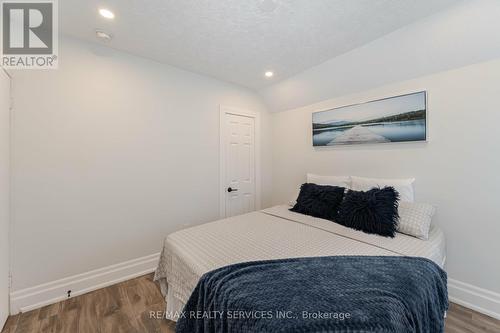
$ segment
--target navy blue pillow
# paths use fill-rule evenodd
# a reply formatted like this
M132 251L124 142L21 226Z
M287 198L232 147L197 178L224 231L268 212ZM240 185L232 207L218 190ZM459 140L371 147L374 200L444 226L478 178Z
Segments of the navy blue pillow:
M343 199L345 188L341 187L325 185L319 185L311 183L304 183L301 187L297 202L290 210L294 212L330 220L336 219L339 207Z
M376 234L387 237L395 237L397 227L399 220L398 207L399 193L392 187L386 187L381 189L375 188L365 192L361 191L348 191L345 195L344 200L340 207L337 222L345 226L372 234Z

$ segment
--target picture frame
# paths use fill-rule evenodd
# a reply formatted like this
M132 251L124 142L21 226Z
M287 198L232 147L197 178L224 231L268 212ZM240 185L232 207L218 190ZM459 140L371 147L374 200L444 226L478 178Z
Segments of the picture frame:
M427 142L427 91L419 91L412 93L404 94L330 109L312 113L312 134L314 147L350 145L357 144L372 144L398 142Z

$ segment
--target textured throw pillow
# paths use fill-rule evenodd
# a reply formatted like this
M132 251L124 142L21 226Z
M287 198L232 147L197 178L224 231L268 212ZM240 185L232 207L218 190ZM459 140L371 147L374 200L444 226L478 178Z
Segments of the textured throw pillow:
M345 188L341 187L325 185L319 185L310 183L306 183L301 186L301 189L296 203L290 210L299 213L325 219L330 220L334 220L338 214L338 209L343 199Z
M400 197L400 201L413 202L414 200L414 191L413 184L415 180L414 178L404 179L398 179L376 178L370 178L351 176L351 189L358 191L367 191L373 188L392 187L398 192Z
M435 214L435 207L431 205L422 203L418 203L400 202L398 211L400 217L397 231L424 240L428 240L429 236L429 232L433 215Z
M337 222L347 227L373 234L389 237L394 237L396 232L399 218L398 213L398 202L399 196L397 191L392 187L386 187L382 189L375 188L365 192L349 190L346 194L340 208Z

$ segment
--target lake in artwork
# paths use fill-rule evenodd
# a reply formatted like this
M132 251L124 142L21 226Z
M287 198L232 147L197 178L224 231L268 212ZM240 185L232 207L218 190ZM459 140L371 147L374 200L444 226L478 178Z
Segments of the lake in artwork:
M399 96L318 112L313 113L313 146L329 146L353 144L422 141L426 140L426 91Z

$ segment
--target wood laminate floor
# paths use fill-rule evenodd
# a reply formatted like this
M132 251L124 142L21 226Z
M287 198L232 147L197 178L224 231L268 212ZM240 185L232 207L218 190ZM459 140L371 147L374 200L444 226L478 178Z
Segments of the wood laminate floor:
M152 274L150 274L61 302L28 312L9 317L2 333L29 333L33 332L68 333L151 333L155 332L170 333L175 332L175 323L162 319L150 318L150 311L163 311L165 307L158 285L152 281ZM500 321L491 318L455 304L451 304L446 323L446 333L479 333L483 332L494 333L500 333Z

